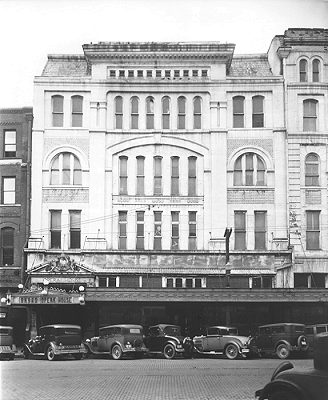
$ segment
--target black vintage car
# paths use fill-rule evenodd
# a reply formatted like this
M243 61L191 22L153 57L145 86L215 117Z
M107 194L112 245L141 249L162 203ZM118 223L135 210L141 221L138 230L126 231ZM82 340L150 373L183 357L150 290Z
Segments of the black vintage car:
M86 340L85 345L88 351L87 356L91 354L98 355L109 355L116 360L122 359L123 355L129 355L137 359L142 358L148 349L146 347L143 341L143 327L139 325L124 324L120 325L116 325L106 326L99 329L99 335Z
M55 324L41 327L36 337L29 340L28 344L24 344L23 355L25 359L26 359L32 356L42 356L51 361L55 360L58 356L71 355L79 361L83 355L87 353L87 350L82 342L81 327L77 325Z
M13 327L9 326L0 326L0 359L4 359L13 360L15 355L16 347L13 343Z
M149 327L149 334L145 338L145 343L149 350L149 354L154 355L163 354L165 358L169 359L173 359L176 355L181 354L186 358L190 358L192 355L192 347L193 349L192 340L190 337L184 337L181 333L181 327L176 325L162 324L157 325Z

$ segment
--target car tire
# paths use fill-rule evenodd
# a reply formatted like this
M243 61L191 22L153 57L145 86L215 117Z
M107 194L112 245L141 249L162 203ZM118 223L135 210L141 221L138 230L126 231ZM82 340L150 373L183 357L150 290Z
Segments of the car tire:
M288 390L279 390L269 395L269 400L301 400L302 398Z
M55 353L53 348L51 345L47 347L46 352L46 359L50 361L54 361L56 357L55 358Z
M305 352L308 351L309 347L309 342L307 337L303 335L299 336L299 337L297 341L297 344L300 349Z
M118 360L122 359L123 353L121 347L118 345L114 345L111 352L112 356L112 357L114 360Z
M225 354L227 358L233 360L238 358L239 352L237 346L234 344L228 344L225 350Z
M175 356L176 352L175 348L172 344L168 343L170 344L166 344L163 350L164 357L167 359L173 359Z
M278 358L283 359L287 359L290 355L290 351L287 345L285 344L281 344L277 347L276 351L276 355L277 353Z

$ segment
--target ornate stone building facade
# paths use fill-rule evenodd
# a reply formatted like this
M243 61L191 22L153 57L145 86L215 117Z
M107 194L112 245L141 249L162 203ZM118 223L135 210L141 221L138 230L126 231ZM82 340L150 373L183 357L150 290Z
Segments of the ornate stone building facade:
M293 83L290 62L282 69L281 62L285 35L274 39L267 54L234 56L235 45L216 42L188 43L128 43L106 42L83 45L83 55L50 55L41 76L35 77L31 234L26 252L28 284L19 295L13 295L13 304L26 304L31 308L32 329L41 324L53 322L75 322L82 325L86 336L94 334L101 325L124 322L139 323L145 326L159 322L177 323L194 335L205 325L215 323L236 325L244 332L253 331L259 324L283 320L311 322L302 311L308 306L320 309L316 318L328 315L324 300L326 284L319 289L295 288L295 276L302 258L289 222L294 218L300 224L301 212L293 202L297 181L292 149L302 148L304 163L311 138L307 133L303 146L300 132L294 127L293 107L303 108L297 99L290 106L286 98L298 88L305 101L315 91L315 100L327 108L323 84ZM300 195L312 202L309 211L317 210L320 197L324 199L325 190L304 184ZM311 159L305 167L312 178L317 164ZM314 238L315 212L311 217L314 225L302 232ZM291 175L291 190L288 194L288 170ZM322 60L323 54L317 53L310 58ZM324 125L320 125L320 141L324 134ZM325 61L319 67L322 78Z

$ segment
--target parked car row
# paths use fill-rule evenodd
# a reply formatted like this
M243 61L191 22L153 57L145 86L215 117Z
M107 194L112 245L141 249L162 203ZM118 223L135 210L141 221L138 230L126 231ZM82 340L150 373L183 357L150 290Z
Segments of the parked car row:
M211 326L206 328L204 334L191 337L181 335L181 326L168 324L160 324L149 327L146 336L141 325L129 324L112 325L99 328L99 335L83 341L81 327L77 325L54 324L41 327L37 335L24 345L23 354L25 358L36 356L42 356L51 361L60 356L71 355L76 359L87 357L91 354L96 355L110 356L116 360L120 360L125 354L137 359L147 354L151 356L162 355L169 360L179 355L188 358L198 355L224 355L229 359L241 358L258 356L262 357L268 354L275 354L282 359L286 359L297 353L305 356L312 349L314 337L319 333L328 331L328 323L308 326L296 323L278 323L259 326L256 336L243 336L238 334L237 327ZM13 342L13 327L0 327L0 358L14 359L15 349Z

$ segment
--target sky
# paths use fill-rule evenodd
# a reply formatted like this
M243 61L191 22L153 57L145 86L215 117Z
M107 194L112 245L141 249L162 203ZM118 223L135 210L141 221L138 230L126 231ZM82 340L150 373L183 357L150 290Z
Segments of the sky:
M159 41L218 41L222 43L232 43L236 45L235 54L266 53L274 36L283 34L287 28L328 28L328 0L0 0L0 108L33 106L33 81L35 76L40 76L47 61L47 54L83 54L82 45L104 41L144 41L148 42Z

